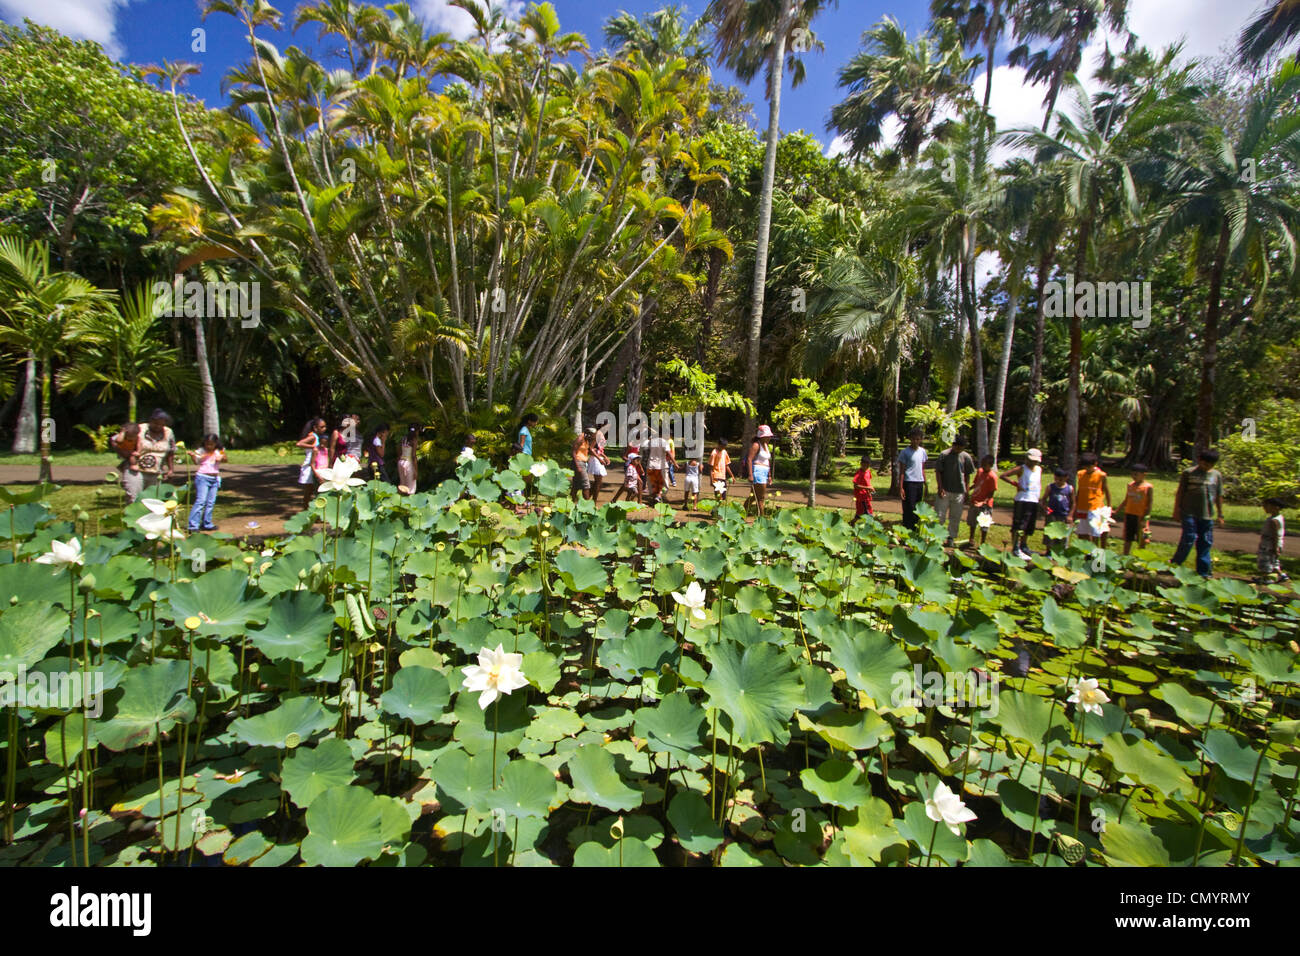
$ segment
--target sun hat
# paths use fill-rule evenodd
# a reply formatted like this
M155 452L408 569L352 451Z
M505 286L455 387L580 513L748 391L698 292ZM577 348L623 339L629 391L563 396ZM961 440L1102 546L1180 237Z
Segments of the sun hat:
M632 452L627 455L627 460L631 461L630 460L639 458L641 456L636 452Z
M1042 463L1042 451L1036 448L1032 448L1027 451L1026 456L1029 461Z
M758 428L756 435L756 438L770 438L774 437L772 431L769 426L763 425Z

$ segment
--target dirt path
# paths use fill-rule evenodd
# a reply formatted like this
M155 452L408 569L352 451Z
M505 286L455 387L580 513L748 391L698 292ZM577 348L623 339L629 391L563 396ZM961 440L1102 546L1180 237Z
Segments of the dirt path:
M227 465L222 468L222 487L219 493L215 517L218 530L238 535L247 534L249 521L258 522L258 535L278 535L284 532L284 522L300 510L300 493L296 484L297 467L293 465ZM109 466L104 467L88 466L55 466L55 482L64 487L92 487L102 485ZM1258 532L1229 528L1215 528L1215 548L1227 552L1255 554L1259 539ZM38 474L37 466L2 465L0 469L0 485L35 484ZM775 488L783 493L773 501L782 506L801 506L807 501L804 486L778 483ZM1151 520L1152 539L1167 544L1176 544L1180 537L1180 527L1171 522ZM817 505L852 511L854 507L852 496L841 492L820 492ZM902 515L902 505L898 499L878 495L873 504L878 515ZM602 489L601 501L607 501L622 483L623 470L613 465ZM1009 526L1012 515L1010 507L997 506L993 515L998 525ZM668 487L669 501L676 507L681 508L683 481L679 473L677 488ZM749 494L749 482L737 481L731 485L731 498L742 500ZM1122 526L1117 522L1113 538L1122 540Z

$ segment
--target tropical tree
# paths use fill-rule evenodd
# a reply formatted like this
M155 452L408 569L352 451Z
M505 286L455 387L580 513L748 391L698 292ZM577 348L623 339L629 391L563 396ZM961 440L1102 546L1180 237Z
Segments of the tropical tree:
M1206 280L1207 296L1200 339L1201 361L1194 444L1198 452L1209 447L1215 438L1215 387L1225 271L1231 267L1256 277L1259 296L1274 276L1276 257L1288 277L1296 272L1300 206L1297 202L1296 172L1300 167L1300 114L1295 107L1300 94L1300 64L1290 63L1248 101L1245 121L1236 132L1228 131L1210 111L1197 107L1193 146L1162 150L1159 201L1150 236L1150 247L1161 248L1187 233L1192 240L1189 253Z
M993 74L997 44L1019 14L1019 3L1015 0L931 0L930 8L932 19L949 19L955 24L966 48L981 48L985 51L984 66L986 71L983 109L987 112L990 106Z
M144 286L121 295L120 301L76 316L68 325L68 337L76 342L75 360L58 375L59 386L72 395L93 387L102 399L119 392L127 397L126 422L137 421L137 399L140 391L159 391L173 398L197 383L193 370L185 368L180 351L167 343L158 319L171 295L156 297Z
M809 485L807 502L810 508L816 505L816 488L819 457L831 427L845 420L850 428L866 427L854 404L860 395L863 387L856 384L844 384L825 394L817 382L807 379L793 379L791 383L796 390L796 394L778 404L773 412L773 422L780 431L796 441L806 435L811 435Z
M1238 42L1238 55L1248 62L1258 65L1275 51L1282 50L1300 38L1300 0L1270 0L1243 29Z
M850 91L843 101L832 108L828 127L847 139L850 155L863 156L881 143L885 120L894 115L901 125L897 147L904 160L914 162L927 138L942 136L948 124L942 117L946 108L960 108L970 101L970 77L978 60L964 57L962 38L952 20L938 19L914 42L909 40L903 27L894 18L887 17L863 35L863 49L839 71L838 85Z
M0 315L5 320L0 326L0 342L12 346L26 354L30 381L36 381L32 369L40 365L40 481L53 481L50 458L51 440L50 416L53 363L66 352L68 326L75 318L106 307L109 294L75 273L51 270L50 247L45 241L26 242L13 237L0 237Z
M714 24L716 53L747 84L762 70L766 72L769 116L758 217L754 274L747 334L745 395L752 401L757 402L760 356L777 151L780 134L780 110L785 71L789 57L793 87L801 84L805 71L797 54L819 46L810 31L810 24L821 11L839 0L712 0L705 16ZM747 446L756 428L755 415L747 415L743 439Z

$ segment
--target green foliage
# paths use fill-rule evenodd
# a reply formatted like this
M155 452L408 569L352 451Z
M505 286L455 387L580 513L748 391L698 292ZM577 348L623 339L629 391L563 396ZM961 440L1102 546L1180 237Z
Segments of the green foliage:
M982 413L972 408L964 407L950 413L938 401L932 401L926 404L908 409L904 414L904 420L911 427L920 427L929 433L938 435L942 441L949 442L967 425L982 418L991 417L991 413Z
M1292 399L1274 399L1263 402L1257 417L1247 427L1237 430L1219 444L1222 458L1218 466L1224 477L1224 497L1238 501L1255 501L1269 497L1278 497L1294 502L1300 495L1300 467L1297 463L1297 451L1300 447L1300 401Z

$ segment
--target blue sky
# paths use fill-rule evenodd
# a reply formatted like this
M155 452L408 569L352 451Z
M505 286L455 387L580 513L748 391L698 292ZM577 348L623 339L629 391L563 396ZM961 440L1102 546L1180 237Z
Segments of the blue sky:
M202 65L202 73L190 81L189 91L214 106L222 104L221 79L228 67L249 57L240 25L229 16L216 15L203 22L199 0L0 0L0 17L13 23L29 17L73 35L99 41L112 55L131 63L146 64L169 60L187 60ZM836 83L837 70L857 51L862 33L884 15L893 15L913 34L923 28L928 18L926 0L841 0L839 6L820 17L813 28L826 47L825 52L808 54L808 81L797 90L785 90L782 125L786 131L805 129L834 153L838 147L824 128L831 106L843 96ZM1184 39L1190 55L1212 55L1229 43L1259 3L1255 0L1131 0L1130 26L1153 48ZM664 6L668 0L553 0L565 29L585 33L595 50L603 46L602 25L607 18L622 9L640 15ZM1019 71L1000 64L995 70L993 108L1001 126L1036 125L1041 118L1042 89L1025 86ZM410 0L410 5L437 28L464 31L463 14L446 6L446 0ZM292 37L283 36L280 46L295 42L306 49L319 49L314 28L305 28ZM748 91L760 126L767 120L760 78ZM193 52L192 30L206 29L206 52ZM708 0L679 0L694 16L703 12ZM278 7L290 20L298 0L282 0ZM1084 63L1089 63L1104 41L1098 38ZM519 11L523 0L504 0ZM719 68L720 78L735 80Z

